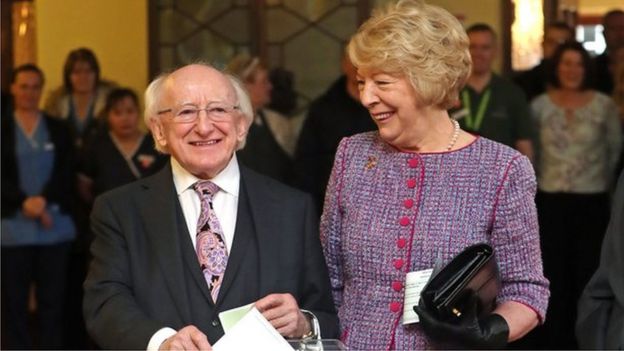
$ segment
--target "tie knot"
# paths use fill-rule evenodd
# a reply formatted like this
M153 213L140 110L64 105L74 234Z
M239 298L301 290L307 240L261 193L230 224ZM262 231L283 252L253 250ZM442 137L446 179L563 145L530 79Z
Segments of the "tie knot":
M215 193L219 191L219 186L214 183L210 181L197 181L193 186L194 190L197 192L200 197L208 196L211 200Z

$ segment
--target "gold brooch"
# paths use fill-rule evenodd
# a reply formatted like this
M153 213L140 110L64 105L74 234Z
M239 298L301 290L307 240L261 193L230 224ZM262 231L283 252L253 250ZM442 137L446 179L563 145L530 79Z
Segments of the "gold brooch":
M377 158L374 156L369 156L365 167L366 170L369 170L373 168L377 165Z

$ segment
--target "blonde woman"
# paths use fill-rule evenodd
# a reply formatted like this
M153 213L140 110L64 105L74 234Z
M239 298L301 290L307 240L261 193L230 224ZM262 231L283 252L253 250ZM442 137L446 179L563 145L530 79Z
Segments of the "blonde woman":
M359 134L343 139L338 149L327 191L321 223L321 237L339 316L342 339L350 349L363 350L454 348L503 348L507 342L520 338L544 319L549 294L547 280L543 277L534 197L536 185L533 169L528 159L512 148L462 131L456 121L450 119L446 109L454 105L471 69L467 35L456 18L444 9L417 1L399 1L383 10L376 11L352 38L347 51L358 72L358 84L361 101L377 125L378 131ZM463 315L459 325L438 322L424 310L419 310L420 322L410 321L415 303L407 303L406 277L411 271L421 276L438 264L446 262L466 247L482 241L493 246L500 269L502 285L494 312L480 319L470 312Z

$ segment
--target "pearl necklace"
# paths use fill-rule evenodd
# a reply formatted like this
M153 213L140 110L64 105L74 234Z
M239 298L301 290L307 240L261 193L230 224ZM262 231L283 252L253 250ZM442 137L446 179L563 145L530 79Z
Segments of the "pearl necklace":
M446 151L450 151L452 149L456 142L458 138L460 130L460 126L457 120L453 119L451 119L454 129L452 136L448 145Z

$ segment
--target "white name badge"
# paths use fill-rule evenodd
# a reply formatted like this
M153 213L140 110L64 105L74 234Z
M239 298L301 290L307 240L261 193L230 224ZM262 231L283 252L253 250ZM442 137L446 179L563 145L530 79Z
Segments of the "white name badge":
M418 305L420 294L428 281L433 271L432 267L431 269L427 269L418 271L410 272L406 275L405 290L403 317L403 324L419 323L419 316L413 311L413 306Z

